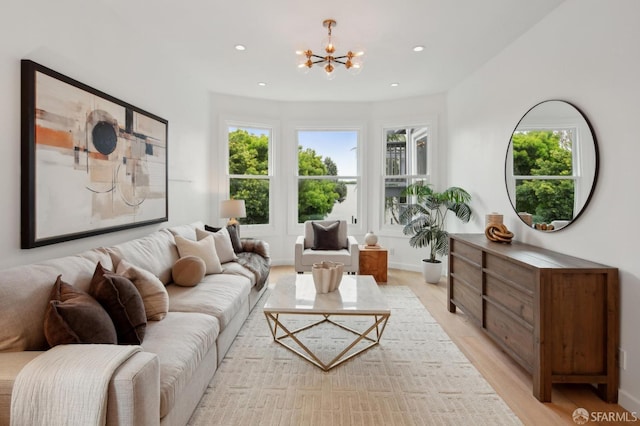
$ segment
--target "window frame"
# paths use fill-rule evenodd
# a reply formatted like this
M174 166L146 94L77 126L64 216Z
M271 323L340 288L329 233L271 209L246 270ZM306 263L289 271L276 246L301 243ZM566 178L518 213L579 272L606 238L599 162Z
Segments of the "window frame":
M385 223L386 206L386 198L385 196L387 179L405 179L410 183L420 180L422 180L431 185L436 185L437 170L434 169L438 163L435 159L437 152L437 119L431 118L426 120L408 120L382 124L380 128L380 180L380 195L378 212L379 216L378 222L381 235L392 236L400 236L408 238L403 232L403 224L389 224ZM387 132L390 130L407 129L408 128L426 128L425 133L427 137L427 149L426 153L427 157L425 174L407 173L400 175L387 175ZM416 167L416 163L413 158L407 161L412 161L412 168ZM424 136L421 133L419 137Z
M242 224L242 228L247 234L258 236L272 234L275 230L276 225L274 218L274 198L277 195L275 189L277 182L276 164L275 159L276 151L278 123L272 120L260 119L238 119L230 117L221 117L220 122L220 138L224 143L219 144L220 148L219 154L225 173L219 184L219 192L218 205L215 206L216 216L219 216L219 202L230 198L230 182L232 178L247 179L269 180L269 222L265 224ZM269 131L268 163L268 171L267 175L231 175L229 167L229 132L231 127L241 129L257 129Z
M363 202L363 193L367 190L363 186L364 179L363 176L363 149L365 137L365 129L363 125L357 124L336 124L332 122L317 124L310 124L294 123L291 129L292 141L293 141L291 150L294 167L291 175L290 186L291 190L288 197L289 211L289 233L295 235L301 235L304 231L304 223L298 223L298 182L301 180L324 179L330 180L351 179L355 180L357 187L365 190L358 190L356 194L356 200L357 204L356 213L357 224L347 222L349 235L364 233ZM356 133L357 146L356 144L357 176L348 175L326 176L299 176L298 150L299 142L299 132L312 132L310 131L323 132L347 132L352 131Z
M589 193L585 194L584 193L581 183L584 179L583 171L584 167L582 155L583 146L582 137L580 133L581 127L578 122L568 121L565 120L549 122L541 121L518 127L518 131L542 131L571 130L574 138L572 142L572 174L564 176L562 175L513 175L513 142L510 140L507 151L505 167L509 175L505 175L507 187L508 196L510 200L515 200L516 186L518 180L574 180L574 206L573 208L574 216L571 220L575 219L578 206L584 205L584 200L588 199Z

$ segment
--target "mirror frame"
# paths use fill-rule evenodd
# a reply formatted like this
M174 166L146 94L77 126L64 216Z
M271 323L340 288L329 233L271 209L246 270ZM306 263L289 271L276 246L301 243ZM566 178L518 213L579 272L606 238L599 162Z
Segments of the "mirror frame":
M577 106L570 102L564 100L554 99L550 99L539 102L527 110L517 123L510 136L505 157L504 171L505 187L509 201L514 211L518 217L527 227L544 233L560 231L568 227L572 224L583 214L590 202L595 191L598 179L599 171L599 152L597 139L593 128L590 122L586 116ZM514 200L510 195L507 168L509 164L509 153L512 152L513 135L518 129L523 121L530 112L544 104L551 102L560 102L574 109L577 113L584 121L591 134L593 142L594 156L594 167L593 180L587 197L580 209L574 216L572 220L564 226L560 228L551 230L546 230L538 229L533 226L529 226L519 215Z

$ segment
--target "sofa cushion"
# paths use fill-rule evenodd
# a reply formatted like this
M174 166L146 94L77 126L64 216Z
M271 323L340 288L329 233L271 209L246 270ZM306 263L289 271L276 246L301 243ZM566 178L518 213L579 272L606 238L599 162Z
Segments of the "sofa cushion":
M190 240L197 241L195 230L197 228L203 229L205 225L201 222L195 222L195 223L183 225L179 225L168 228L169 232L171 232L175 238L175 236L181 236Z
M216 252L215 243L212 235L197 241L193 241L180 236L175 236L175 240L180 257L193 256L201 258L204 262L206 266L206 274L218 274L222 272L222 269L220 261Z
M90 295L66 283L58 276L51 292L49 304L45 313L44 332L48 343L51 347L59 345L88 343L101 344L117 344L117 335L115 327L109 315L101 305Z
M307 266L311 266L315 263L325 261L337 262L344 263L346 267L352 264L352 255L347 249L333 250L322 250L304 249L300 264Z
M113 259L113 264L117 266L122 259L126 259L130 263L152 273L156 276L166 285L171 281L171 268L179 256L173 235L168 230L159 230L147 236L122 243L107 249ZM103 266L108 266L103 263Z
M106 267L112 267L111 258L107 252L100 249L86 251L77 255L54 259L35 264L19 266L3 270L0 276L0 339L0 352L8 351L43 350L49 348L44 333L44 324L45 312L48 305L52 286L58 275L62 275L65 281L84 291L88 289L97 262L100 261Z
M251 286L248 278L241 276L222 274L208 275L195 287L187 288L169 284L167 288L170 298L170 312L200 312L216 317L220 324L220 330L222 332L248 299Z
M139 292L128 278L111 272L98 263L88 291L104 308L110 316L117 333L119 344L132 345L138 345L143 341L147 324L145 311L143 302Z
M204 277L206 273L206 264L200 257L194 256L185 256L176 261L172 270L172 275L174 284L186 287L192 287L198 284Z
M209 350L215 347L215 343L220 331L217 319L209 315L194 313L169 312L163 321L149 323L144 341L142 345L143 350L157 354L160 366L160 417L164 417L173 407L176 401L192 378L194 373ZM214 364L211 368L215 368Z
M240 263L235 261L233 262L229 262L222 265L223 269L223 274L239 275L248 278L252 287L256 284L256 275L248 269L240 264ZM242 253L241 256L251 255L251 253Z
M210 235L213 236L216 249L216 252L221 263L231 262L237 259L230 237L228 230L223 228L218 231L214 232L198 229L195 230L198 241L203 239Z
M116 270L116 273L130 279L140 294L143 302L146 315L148 321L155 321L162 320L168 311L169 301L168 294L164 285L157 277L150 272L131 264L126 260L121 260Z

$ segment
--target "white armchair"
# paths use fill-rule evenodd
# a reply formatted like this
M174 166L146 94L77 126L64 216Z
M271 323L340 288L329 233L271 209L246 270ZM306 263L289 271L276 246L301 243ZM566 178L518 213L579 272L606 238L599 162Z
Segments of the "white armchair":
M344 264L344 271L350 273L358 273L359 269L359 249L357 240L352 236L347 235L347 224L345 220L335 221L327 220L329 221L306 221L304 224L304 235L298 236L296 240L295 249L295 270L299 273L311 271L314 263L326 261L340 262ZM320 249L313 244L318 242L314 230L313 222L325 228L330 226L338 222L337 238L339 243L336 249Z

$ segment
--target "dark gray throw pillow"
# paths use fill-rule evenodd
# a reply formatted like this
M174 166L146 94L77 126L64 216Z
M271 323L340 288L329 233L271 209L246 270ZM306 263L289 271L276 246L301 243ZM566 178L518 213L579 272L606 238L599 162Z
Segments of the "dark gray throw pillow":
M316 222L312 222L312 225L314 233L314 242L312 248L314 250L339 250L343 246L339 240L338 235L340 221L337 221L329 225L324 226L321 224Z

